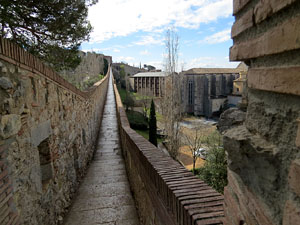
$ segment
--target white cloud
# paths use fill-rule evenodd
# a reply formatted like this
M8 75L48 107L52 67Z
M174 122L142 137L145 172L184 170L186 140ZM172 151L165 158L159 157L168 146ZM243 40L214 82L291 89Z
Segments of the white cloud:
M185 70L187 70L193 68L234 68L240 63L238 62L229 62L229 59L225 57L219 57L221 58L213 57L197 57L199 58L195 58L189 61L185 64Z
M113 52L117 53L121 51L118 49L113 49Z
M145 51L141 51L140 54L141 55L150 55L149 51L147 50L143 50Z
M88 53L86 52L92 52L101 53L102 54L104 50L105 52L105 49L95 48L92 48L88 49L82 49L81 51Z
M119 56L121 57L117 57L113 59L115 62L125 62L130 64L134 63L135 59L136 58L132 57L128 56L129 57Z
M147 36L143 36L142 35L141 40L140 40L131 44L136 45L142 45L140 46L149 45L163 45L163 39L161 39L161 38L157 36L155 38L153 35L149 35Z
M213 44L225 42L231 39L231 29L228 29L221 31L214 34L206 37L204 40L200 41L200 43L206 43Z
M102 0L89 9L89 19L94 29L91 35L91 42L102 42L111 38L121 36L126 36L132 33L140 31L151 32L162 32L164 28L165 28L172 24L176 27L180 27L193 29L197 29L201 23L208 23L216 20L220 18L229 17L232 13L232 0L162 0L108 0Z

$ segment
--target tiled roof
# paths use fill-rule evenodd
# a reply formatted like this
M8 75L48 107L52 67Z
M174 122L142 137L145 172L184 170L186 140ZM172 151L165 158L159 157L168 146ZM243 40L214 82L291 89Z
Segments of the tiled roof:
M167 76L167 73L165 72L147 72L143 73L138 73L132 76L133 77L163 77Z
M240 63L236 68L194 68L186 71L185 74L227 74L238 73L242 71L247 71L247 67L244 63Z

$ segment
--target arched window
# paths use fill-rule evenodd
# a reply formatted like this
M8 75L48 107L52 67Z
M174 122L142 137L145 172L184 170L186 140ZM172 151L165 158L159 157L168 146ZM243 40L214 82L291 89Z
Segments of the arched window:
M189 80L188 83L188 103L189 105L193 105L194 103L194 82L191 80Z

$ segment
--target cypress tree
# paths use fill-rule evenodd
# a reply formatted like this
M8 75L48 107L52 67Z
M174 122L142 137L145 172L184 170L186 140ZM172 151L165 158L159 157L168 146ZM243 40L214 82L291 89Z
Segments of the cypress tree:
M153 145L157 146L157 137L156 133L157 129L156 121L155 106L153 100L154 99L152 99L150 111L149 126L149 140Z

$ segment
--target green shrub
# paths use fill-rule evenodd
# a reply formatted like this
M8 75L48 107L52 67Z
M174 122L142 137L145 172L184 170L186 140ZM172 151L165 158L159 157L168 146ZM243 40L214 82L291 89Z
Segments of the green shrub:
M133 129L143 130L147 130L148 128L148 123L147 118L144 117L142 113L130 110L126 112L127 114L128 119L131 127Z
M206 160L204 166L196 171L200 178L219 192L222 193L224 192L224 188L227 184L227 161L225 151L222 144L221 136L218 131L215 131L208 137L207 142L208 152L207 150Z

